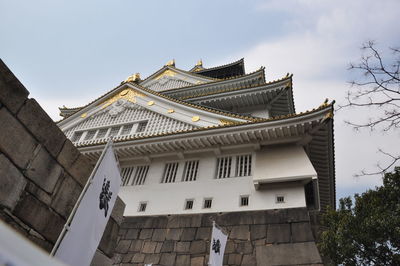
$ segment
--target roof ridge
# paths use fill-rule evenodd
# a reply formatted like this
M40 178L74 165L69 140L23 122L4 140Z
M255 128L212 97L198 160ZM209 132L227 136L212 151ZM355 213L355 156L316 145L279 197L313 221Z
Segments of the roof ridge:
M249 85L238 87L225 89L221 89L219 90L206 93L201 93L199 94L186 96L178 97L179 99L184 100L192 98L200 97L205 96L212 95L220 93L236 91L244 89L247 89L261 87L270 85L284 81L286 79L290 80L290 85L287 86L292 86L292 81L291 79L293 75L289 75L279 79L267 82L263 84L253 85Z
M244 58L242 58L238 60L230 63L218 66L208 68L204 68L203 66L203 69L196 72L197 73L205 72L208 71L217 69L230 66L243 62L244 64ZM194 68L193 66L192 70Z

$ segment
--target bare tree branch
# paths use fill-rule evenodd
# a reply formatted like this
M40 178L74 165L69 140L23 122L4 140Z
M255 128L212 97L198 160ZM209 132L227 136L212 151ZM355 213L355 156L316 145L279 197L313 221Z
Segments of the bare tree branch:
M366 128L372 131L377 129L385 132L398 130L400 127L400 48L389 48L392 56L386 59L376 47L376 45L372 40L363 44L361 48L363 55L358 63L350 63L348 69L358 74L360 78L349 82L351 86L345 98L346 103L339 106L337 110L353 107L363 109L374 108L375 112L374 116L368 118L365 122L344 121L356 130ZM390 154L382 150L378 151L391 161L387 166L377 165L378 171L374 172L368 172L364 170L355 176L383 174L393 166L400 161L400 155L396 156Z

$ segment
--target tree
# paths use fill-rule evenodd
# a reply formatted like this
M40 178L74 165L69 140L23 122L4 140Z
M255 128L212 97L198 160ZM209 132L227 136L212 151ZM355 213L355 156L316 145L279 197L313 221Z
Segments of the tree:
M374 116L369 118L366 122L345 121L356 129L367 128L371 130L380 129L386 132L396 130L400 128L400 57L400 48L390 48L392 55L391 59L385 59L372 40L362 45L363 54L359 63L351 63L349 69L360 75L358 79L351 82L351 89L347 92L346 104L340 105L338 109L349 107L353 107L361 109L369 109L373 108ZM362 172L362 175L371 174L384 173L400 160L400 155L393 155L379 149L382 154L389 157L391 161L388 165L384 166L377 165L381 169L375 173L370 173Z
M323 216L323 223L328 229L322 233L321 238L320 248L323 254L331 258L334 263L346 265L400 265L400 167L396 167L394 172L385 174L382 186L366 192L361 195L356 194L354 206L350 197L340 199L340 206L338 210L329 209Z

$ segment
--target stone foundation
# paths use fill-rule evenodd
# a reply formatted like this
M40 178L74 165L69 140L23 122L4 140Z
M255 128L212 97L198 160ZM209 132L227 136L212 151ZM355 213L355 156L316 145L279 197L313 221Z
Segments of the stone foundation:
M119 239L114 258L114 265L141 265L145 264L162 265L207 265L212 225L212 219L229 234L224 257L224 265L323 265L315 243L311 227L308 212L305 208L290 209L212 214L132 217L126 217L121 225L119 233Z

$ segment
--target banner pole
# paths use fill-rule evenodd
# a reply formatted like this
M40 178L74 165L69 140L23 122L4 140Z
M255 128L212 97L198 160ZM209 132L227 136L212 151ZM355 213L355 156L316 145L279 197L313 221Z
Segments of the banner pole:
M58 238L50 254L50 256L54 256L60 244L66 233L69 229L69 226L72 221L73 218L82 199L89 187L100 163L104 156L108 148L113 142L111 137L107 142L102 152L102 153L97 161L95 166L84 187L68 218L65 224L64 225L63 229Z

